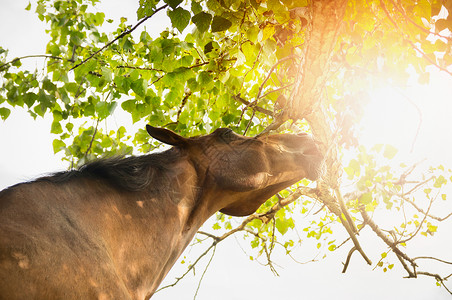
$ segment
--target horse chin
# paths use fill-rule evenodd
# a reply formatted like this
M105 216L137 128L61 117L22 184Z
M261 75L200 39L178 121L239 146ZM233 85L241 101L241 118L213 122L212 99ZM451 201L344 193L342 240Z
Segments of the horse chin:
M230 216L241 217L250 215L257 211L258 208L268 199L283 189L293 184L299 180L291 180L267 186L267 187L249 192L240 195L240 199L225 207L220 210L220 212Z

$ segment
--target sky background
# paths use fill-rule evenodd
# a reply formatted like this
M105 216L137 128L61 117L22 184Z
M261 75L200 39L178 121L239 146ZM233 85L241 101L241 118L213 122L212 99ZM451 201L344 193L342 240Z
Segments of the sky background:
M239 246L246 248L247 241L231 238L220 244L204 278L197 299L231 300L236 299L370 299L450 299L450 295L435 285L433 278L403 279L404 274L397 263L392 271L386 273L368 266L359 255L354 254L346 274L340 273L350 245L343 247L320 262L301 264L295 263L286 256L277 253L273 260L280 266L276 268L280 276L276 278L268 268L251 261ZM441 161L451 168L452 133L452 80L440 76L433 78L430 90L420 89L410 90L423 111L422 127L416 141L416 153L409 153L419 119L416 109L399 95L395 102L392 90L379 90L366 113L363 125L363 138L366 143L390 143L402 148L399 156L414 160L424 157L434 162ZM29 180L46 173L64 169L68 166L61 161L61 157L53 154L52 141L55 137L49 133L51 120L45 119L32 120L23 109L15 109L7 121L0 121L0 189L24 181ZM10 50L10 59L19 56L44 53L47 37L44 32L45 26L32 11L24 11L29 1L19 0L0 0L0 46ZM420 239L408 254L414 256L424 254L439 255L448 260L452 260L451 220L431 239ZM193 299L199 279L211 255L207 255L203 262L196 270L197 277L190 276L175 287L167 289L155 295L152 299ZM117 23L122 15L128 17L130 24L135 24L138 1L126 1L108 0L97 8ZM363 248L375 264L384 248L382 243L365 232L361 236ZM302 261L308 261L314 257L315 244L309 241L297 252L297 258ZM171 283L185 271L186 266L177 263L161 286ZM160 13L159 19L146 22L147 31L158 30L166 19L165 13ZM42 68L43 60L28 60L23 63L30 68ZM345 237L343 230L338 228L339 236ZM445 207L449 212L452 208L449 201ZM444 93L438 96L432 92L439 90ZM191 252L202 251L194 248Z

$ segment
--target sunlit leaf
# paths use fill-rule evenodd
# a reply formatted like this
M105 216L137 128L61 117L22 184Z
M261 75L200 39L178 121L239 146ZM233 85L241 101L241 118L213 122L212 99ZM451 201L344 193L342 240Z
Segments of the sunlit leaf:
M370 204L373 198L373 197L371 192L366 192L368 193L365 193L359 197L359 202L365 205Z
M58 139L54 139L53 142L53 150L55 154L59 152L65 148L66 146L66 144L62 141Z
M383 155L388 159L392 159L397 154L398 150L398 149L390 145L385 145L384 151Z
M436 188L440 188L442 185L447 183L447 182L446 178L442 175L440 175L435 181L433 186Z

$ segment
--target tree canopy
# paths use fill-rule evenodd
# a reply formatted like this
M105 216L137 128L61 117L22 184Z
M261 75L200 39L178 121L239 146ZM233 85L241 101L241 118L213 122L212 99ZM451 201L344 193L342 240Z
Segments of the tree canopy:
M35 11L41 21L47 24L49 38L44 54L13 58L0 46L0 117L5 121L16 107L25 107L33 118L53 117L50 132L54 135L53 148L73 168L97 157L109 155L147 153L163 146L146 134L144 123L165 127L185 136L205 134L219 127L228 127L240 134L251 136L280 132L310 131L319 142L325 157L323 177L315 183L304 180L268 200L256 213L237 222L219 212L208 228L199 232L197 240L208 246L199 257L186 258L188 273L204 257L232 235L239 234L247 243L252 258L262 261L277 274L272 255L274 249L282 248L288 256L305 239L313 239L321 257L343 246L350 249L343 268L345 273L353 255L362 257L368 264L387 272L396 266L404 270L408 278L431 277L450 294L452 289L447 284L451 270L421 265L425 261L434 261L450 267L451 257L437 257L433 254L414 255L410 245L414 240L431 238L452 214L448 190L452 182L451 169L442 164L422 168L421 163L396 160L397 147L380 144L370 147L364 146L357 131L370 97L369 92L385 85L403 90L414 82L428 85L432 71L452 76L452 1L448 0L199 0L140 0L137 4L138 23L132 25L123 17L112 32L103 32L105 23L117 23L95 8L98 0L39 0L25 9ZM360 243L360 231L370 231L381 244L381 257L368 257L366 250L370 245ZM156 16L165 13L172 26L155 35L151 28ZM30 70L22 67L22 61L37 56L45 61L44 70ZM119 113L129 115L136 127L115 126L111 116ZM296 225L301 217L307 217L310 224ZM345 231L348 236L344 241L339 233Z

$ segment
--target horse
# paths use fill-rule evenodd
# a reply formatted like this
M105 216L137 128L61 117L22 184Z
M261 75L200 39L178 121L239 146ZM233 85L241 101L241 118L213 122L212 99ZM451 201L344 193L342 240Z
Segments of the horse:
M245 137L235 133L230 129L220 128L208 135L185 138L167 129L146 125L150 137L173 147L166 151L139 156L105 158L93 161L78 169L56 173L10 187L0 192L0 299L149 299L203 223L218 211L231 216L245 216L253 213L271 196L304 178L316 180L319 176L323 158L314 139L308 134L278 134L254 137Z

